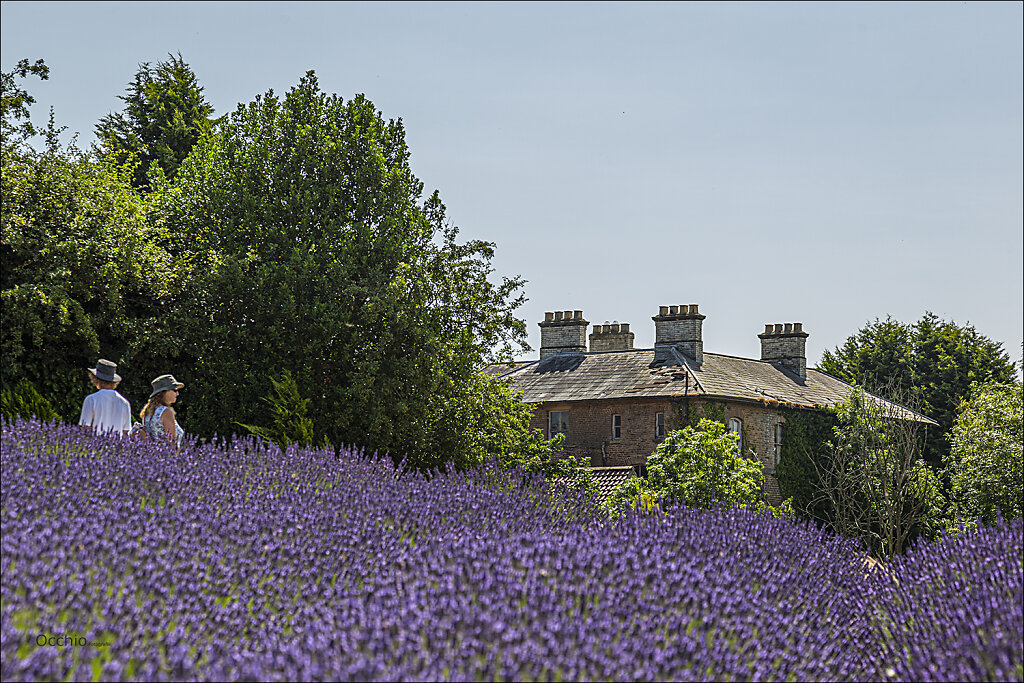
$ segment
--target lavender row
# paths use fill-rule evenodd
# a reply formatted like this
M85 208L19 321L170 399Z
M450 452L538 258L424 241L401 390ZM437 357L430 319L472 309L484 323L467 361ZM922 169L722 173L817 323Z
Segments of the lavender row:
M586 679L1021 680L1023 524L1018 520L917 547L888 567L871 570L857 547L803 523L732 509L604 518L591 502L515 472L399 474L387 459L292 448L284 452L249 439L216 445L187 444L179 453L162 445L94 437L72 427L20 422L4 425L2 439L2 676L4 680L483 679Z

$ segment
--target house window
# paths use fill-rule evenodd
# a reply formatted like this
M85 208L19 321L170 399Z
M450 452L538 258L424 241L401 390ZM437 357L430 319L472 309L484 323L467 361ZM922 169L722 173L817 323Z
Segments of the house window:
M612 415L612 440L617 441L621 439L621 415Z
M553 411L549 413L549 430L548 439L552 438L559 434L564 434L568 437L569 425L569 411Z
M731 418L728 423L728 427L729 431L738 435L739 439L737 443L739 453L743 454L743 434L742 427L743 429L742 421L738 418Z
M774 465L777 467L780 461L782 444L782 434L783 428L781 423L775 425L774 432Z
M660 412L656 414L656 438L661 438L665 437L665 414Z

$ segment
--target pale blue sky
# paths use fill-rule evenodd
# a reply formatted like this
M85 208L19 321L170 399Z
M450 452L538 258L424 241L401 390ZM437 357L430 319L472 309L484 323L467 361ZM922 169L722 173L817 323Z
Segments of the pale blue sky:
M179 50L195 71L219 115L267 90L285 91L313 68L324 90L347 97L364 92L386 116L404 118L413 168L429 190L438 189L462 235L497 242L496 273L526 277L528 302L520 311L536 350L544 310L582 309L591 323L630 322L639 348L653 346L653 321L659 305L701 304L706 350L756 358L764 323L803 321L811 364L875 316L914 322L928 309L1004 343L1012 358L1019 359L1024 323L1024 224L1022 164L1022 24L1022 3L798 4L144 3L2 3L2 63L6 71L21 57L44 58L52 70L49 82L30 81L36 119L44 122L48 108L87 145L97 119L123 105L118 98L142 61L155 62Z

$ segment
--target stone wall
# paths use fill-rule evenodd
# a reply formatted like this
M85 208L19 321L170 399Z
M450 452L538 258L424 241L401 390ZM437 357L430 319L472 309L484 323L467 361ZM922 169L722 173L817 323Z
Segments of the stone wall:
M548 438L548 414L554 411L569 411L569 431L565 443L567 451L588 460L593 467L609 466L642 465L663 439L656 436L656 414L665 413L666 432L682 427L681 416L685 411L683 399L651 398L547 403L536 406L530 428L540 429ZM765 484L769 500L775 504L779 502L778 480L773 476L775 465L775 425L785 422L782 416L768 407L740 402L718 402L709 412L723 417L726 423L733 417L742 420L743 447L744 453L754 452L754 456L765 465ZM615 440L612 434L612 415L621 415L621 439ZM691 413L699 420L701 399L691 398Z

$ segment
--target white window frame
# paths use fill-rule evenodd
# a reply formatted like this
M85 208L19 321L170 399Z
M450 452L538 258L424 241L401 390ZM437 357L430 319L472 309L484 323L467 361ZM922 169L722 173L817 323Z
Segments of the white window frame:
M656 413L655 426L655 438L663 438L666 436L665 413L661 412Z
M738 445L739 454L743 455L743 423L740 418L732 417L728 423L728 428L730 432L738 434L739 438Z
M783 433L783 426L781 422L775 424L774 431L774 467L778 466L781 458L781 454Z
M621 441L621 432L622 424L621 415L617 414L612 414L611 431L611 437L612 441Z
M548 438L550 439L559 434L565 434L567 439L569 434L569 410L564 411L549 411L548 416ZM554 421L558 415L558 422L557 429ZM564 416L564 423L562 417L562 416Z

